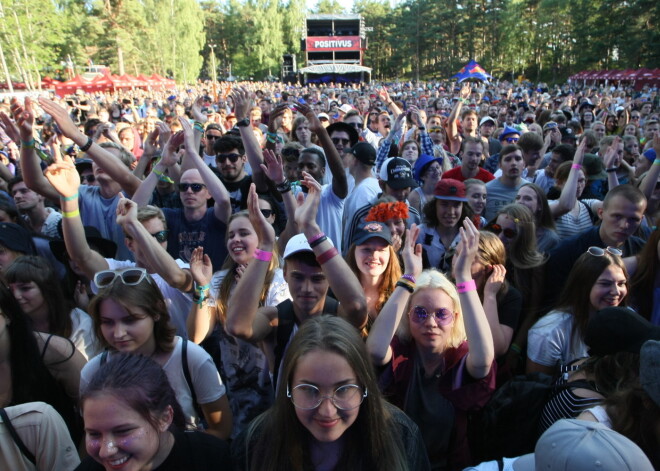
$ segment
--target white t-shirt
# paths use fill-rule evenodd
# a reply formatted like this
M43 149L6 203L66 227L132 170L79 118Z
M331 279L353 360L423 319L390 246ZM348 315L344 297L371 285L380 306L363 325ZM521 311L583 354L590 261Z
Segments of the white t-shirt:
M320 228L332 241L337 249L341 252L342 234L341 222L345 199L339 198L334 192L330 183L322 186L321 198L317 214L316 221ZM301 190L297 186L296 196Z
M574 317L570 313L558 311L552 311L536 322L528 332L528 338L527 355L529 359L540 365L551 367L559 365L565 365L576 359L588 357L587 347L582 338L572 333Z
M70 314L72 322L72 332L69 338L73 343L78 351L88 360L98 354L102 349L100 344L94 332L93 322L90 316L84 311L78 308L74 308Z
M216 401L226 394L226 389L213 361L206 351L192 342L188 341L187 346L188 366L192 383L195 390L197 403L201 405ZM186 381L182 361L182 337L175 336L175 346L163 368L181 406L186 419L186 423L196 428L199 423L199 418L195 410L191 392ZM102 355L98 355L87 363L81 372L80 388L81 394L87 386L100 366ZM113 352L109 350L106 361L112 357Z

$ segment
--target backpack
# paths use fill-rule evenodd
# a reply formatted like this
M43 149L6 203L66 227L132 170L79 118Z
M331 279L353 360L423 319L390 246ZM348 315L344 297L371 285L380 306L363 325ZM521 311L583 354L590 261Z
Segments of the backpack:
M541 373L532 373L516 376L499 388L480 412L471 418L470 427L471 450L474 458L479 462L494 460L503 457L515 457L534 452L535 445L540 435L539 424L544 407L552 397L563 389L579 387L590 387L586 380L578 380L559 386L555 386L555 377Z

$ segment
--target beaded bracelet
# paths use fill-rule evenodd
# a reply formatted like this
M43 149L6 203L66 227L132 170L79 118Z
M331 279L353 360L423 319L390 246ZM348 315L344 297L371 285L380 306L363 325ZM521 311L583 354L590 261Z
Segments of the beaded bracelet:
M76 210L68 212L63 211L61 215L65 218L72 218L80 215L80 213L79 209L76 209Z
M201 294L198 298L198 296L193 296L193 301L196 305L200 306L206 301L208 297L206 296L201 296Z
M273 253L271 252L263 251L259 249L255 249L254 254L254 258L261 261L270 262L272 259Z
M414 276L409 274L403 274L401 278L402 278L409 281L414 284L416 283L416 280Z
M321 265L322 265L334 257L339 254L339 253L336 247L332 247L317 257L316 258L317 262Z
M476 283L473 278L472 280L467 281L459 283L456 284L458 294L459 293L465 293L471 291L476 290Z
M79 193L77 191L75 194L67 197L60 197L60 200L65 201L71 201L75 200L79 197Z

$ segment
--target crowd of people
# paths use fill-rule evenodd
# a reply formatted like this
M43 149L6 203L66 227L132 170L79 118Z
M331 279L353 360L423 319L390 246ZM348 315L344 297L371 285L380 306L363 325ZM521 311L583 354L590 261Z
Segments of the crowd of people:
M651 470L660 466L660 99L656 88L515 83L421 83L297 85L249 82L197 85L192 88L56 96L47 92L0 103L0 468L16 470L398 470L582 469ZM511 383L545 377L548 391L537 411L521 408L534 433L523 438L503 427L494 432L501 439L530 443L514 456L488 451L480 431L498 396L512 392Z

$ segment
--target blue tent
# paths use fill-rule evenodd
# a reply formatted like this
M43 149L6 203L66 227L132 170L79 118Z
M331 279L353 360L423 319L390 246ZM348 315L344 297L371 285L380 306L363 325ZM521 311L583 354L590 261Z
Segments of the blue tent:
M476 61L472 60L466 65L455 75L451 78L457 78L459 83L470 79L474 80L478 80L486 82L493 77L485 71Z

